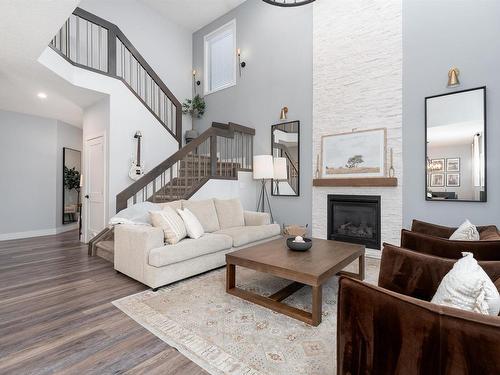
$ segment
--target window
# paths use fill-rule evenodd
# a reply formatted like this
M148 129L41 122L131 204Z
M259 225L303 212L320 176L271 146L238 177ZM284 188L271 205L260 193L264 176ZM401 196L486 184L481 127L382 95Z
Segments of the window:
M232 86L236 84L236 21L233 20L212 32L204 37L205 63L205 72L206 81L204 91L206 95Z

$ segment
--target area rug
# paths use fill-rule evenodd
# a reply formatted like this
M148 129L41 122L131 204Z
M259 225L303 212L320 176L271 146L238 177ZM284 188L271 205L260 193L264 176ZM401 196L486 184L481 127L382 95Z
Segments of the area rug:
M145 291L113 302L113 304L137 322L211 374L252 375L268 374L277 375L303 374L311 375L334 374L336 370L336 329L338 278L334 277L323 287L323 305L322 322L317 328L225 293L225 269L219 269L209 273L183 281L161 289L157 292ZM237 286L247 290L268 296L288 284L289 281L237 267ZM311 288L305 287L283 301L290 305L311 311ZM375 283L378 275L379 260L367 259L367 281Z

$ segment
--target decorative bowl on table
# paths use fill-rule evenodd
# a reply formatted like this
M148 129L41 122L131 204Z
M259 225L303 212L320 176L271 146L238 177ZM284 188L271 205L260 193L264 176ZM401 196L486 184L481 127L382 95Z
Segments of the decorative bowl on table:
M288 248L293 251L305 251L309 250L312 246L312 240L308 238L303 238L291 237L286 240Z

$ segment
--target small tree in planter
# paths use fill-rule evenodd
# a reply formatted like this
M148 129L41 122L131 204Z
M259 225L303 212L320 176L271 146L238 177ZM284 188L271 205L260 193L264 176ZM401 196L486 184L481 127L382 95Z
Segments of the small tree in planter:
M191 117L196 118L200 118L204 115L206 106L204 99L198 94L192 99L186 99L184 103L182 105L182 113L191 115Z

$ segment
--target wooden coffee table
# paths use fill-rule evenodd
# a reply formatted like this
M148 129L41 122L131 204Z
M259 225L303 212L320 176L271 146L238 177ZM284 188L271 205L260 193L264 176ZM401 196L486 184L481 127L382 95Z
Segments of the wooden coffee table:
M315 326L321 324L322 306L322 285L334 275L343 274L363 280L365 272L365 246L319 239L313 239L313 247L307 252L295 252L288 249L285 238L272 241L226 254L226 292L238 297ZM294 281L291 284L268 297L262 296L236 287L236 265ZM312 313L282 303L283 300L303 287L305 285L312 286ZM341 270L357 259L359 263L359 274L347 272Z

